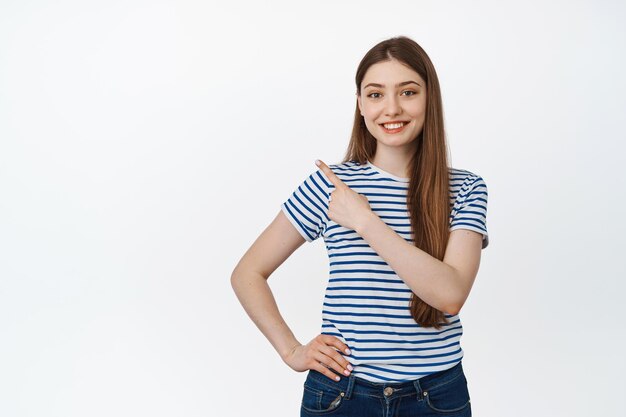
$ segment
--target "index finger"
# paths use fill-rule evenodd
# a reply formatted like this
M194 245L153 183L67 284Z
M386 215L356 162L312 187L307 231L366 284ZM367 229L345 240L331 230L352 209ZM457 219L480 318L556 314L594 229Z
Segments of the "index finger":
M322 171L336 188L347 187L347 186L341 179L337 177L334 173L324 162L320 160L316 160L316 164Z

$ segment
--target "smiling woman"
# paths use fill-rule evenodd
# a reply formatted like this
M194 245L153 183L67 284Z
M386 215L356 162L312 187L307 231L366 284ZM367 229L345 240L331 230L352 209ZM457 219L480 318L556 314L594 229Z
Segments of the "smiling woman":
M404 148L407 154L414 153L415 139L422 130L424 123L427 101L426 96L425 82L419 74L410 67L395 59L389 59L372 65L367 72L363 81L365 85L357 95L358 108L367 128L378 141L378 146L392 146L398 151ZM405 81L394 84L391 79L405 79ZM404 176L409 177L408 172Z
M449 167L439 84L435 70L425 51L415 41L403 36L382 41L365 54L356 71L356 99L353 129L344 160L335 164L316 163L319 168L306 177L283 203L277 216L242 258L232 274L231 283L247 313L280 354L284 362L296 371L309 371L303 387L301 415L386 416L392 408L399 415L471 416L470 396L462 366L463 350L460 344L463 329L459 313L470 292L479 267L481 250L487 247L487 187L482 177L468 170ZM320 333L304 345L297 340L280 315L266 280L303 242L310 242L323 237L330 262Z

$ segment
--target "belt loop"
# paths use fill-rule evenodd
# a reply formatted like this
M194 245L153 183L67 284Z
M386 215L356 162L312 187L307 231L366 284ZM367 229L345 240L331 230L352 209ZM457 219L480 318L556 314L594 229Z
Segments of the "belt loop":
M421 385L419 379L418 379L414 381L414 385L417 392L417 401L422 401L423 399L423 393Z
M355 378L354 373L351 373L348 378L348 386L347 386L345 398L348 399L350 399L354 386L355 382Z

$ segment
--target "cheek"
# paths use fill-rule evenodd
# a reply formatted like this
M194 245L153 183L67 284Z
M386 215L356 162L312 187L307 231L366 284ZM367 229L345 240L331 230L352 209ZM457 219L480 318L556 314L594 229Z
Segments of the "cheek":
M370 106L367 107L363 109L363 114L366 121L370 121L373 123L379 118L380 114L380 110L374 107Z
M413 98L415 99L406 100L403 104L403 108L408 114L413 115L417 115L425 110L425 103L421 100L417 98Z
M406 110L410 112L413 117L418 118L423 118L425 114L426 110L426 105L425 101L421 101L414 103Z

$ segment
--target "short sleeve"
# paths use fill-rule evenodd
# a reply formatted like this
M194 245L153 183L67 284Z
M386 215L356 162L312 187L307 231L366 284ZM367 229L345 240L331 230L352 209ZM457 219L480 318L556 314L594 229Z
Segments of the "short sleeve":
M312 242L322 235L329 221L328 214L329 184L320 169L306 177L288 199L281 204L281 209L292 224L307 242Z
M451 215L450 231L458 229L466 229L475 231L483 235L482 249L486 248L489 243L486 218L487 214L487 210L488 192L486 184L481 176L471 174L464 182L460 190L452 210Z

